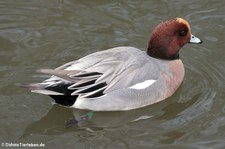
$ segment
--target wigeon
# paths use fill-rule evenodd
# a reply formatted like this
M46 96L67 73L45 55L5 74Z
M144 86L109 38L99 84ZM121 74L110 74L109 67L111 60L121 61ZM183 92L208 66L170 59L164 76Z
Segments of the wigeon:
M36 83L24 85L25 87L29 87L32 92L48 95L54 99L55 103L65 106L81 109L86 109L96 111L118 111L135 109L150 105L161 101L173 95L174 93L182 83L184 76L184 66L179 56L180 49L187 43L203 43L200 39L191 34L191 29L189 23L185 20L181 18L174 18L161 23L153 30L151 37L148 43L147 51L143 51L134 47L118 47L96 52L74 61L65 64L55 69L40 69L39 72L50 75L50 78L40 83Z

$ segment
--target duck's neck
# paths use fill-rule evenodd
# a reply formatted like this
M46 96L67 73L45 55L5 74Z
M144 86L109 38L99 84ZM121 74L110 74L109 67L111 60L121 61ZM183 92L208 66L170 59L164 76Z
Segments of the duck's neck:
M174 60L179 59L179 53L177 53L174 55L169 55L164 51L168 51L163 49L162 50L159 46L158 48L156 47L157 48L149 47L148 46L147 53L148 55L155 58L159 59L168 60Z

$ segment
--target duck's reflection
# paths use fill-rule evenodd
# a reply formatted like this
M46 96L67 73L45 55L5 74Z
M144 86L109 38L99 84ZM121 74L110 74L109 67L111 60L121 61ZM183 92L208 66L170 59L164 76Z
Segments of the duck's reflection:
M146 132L153 135L148 137L154 137L155 132L163 138L157 141L159 142L166 143L172 143L183 136L186 132L183 130L178 131L174 128L182 127L188 124L196 114L195 106L200 97L200 94L193 94L187 102L177 102L177 99L181 99L187 96L182 94L177 94L177 97L171 98L159 103L153 105L138 109L129 111L111 112L95 112L91 111L68 108L57 105L53 105L49 111L44 117L37 121L27 126L21 137L18 139L30 139L38 137L47 136L54 136L70 134L78 136L82 139L83 138L87 139L103 138L107 134L116 131L123 131L127 134L133 136L142 135L146 135Z
M57 134L70 130L65 129L65 121L74 117L73 114L72 109L62 107L57 105L53 105L53 106L45 116L39 120L27 126L23 134L20 138L21 139L28 136L32 134L42 134L46 135Z
M53 135L74 131L78 131L82 129L86 129L99 130L105 129L107 127L117 127L128 123L151 118L154 116L157 106L154 107L156 108L147 107L135 110L128 111L112 112L96 112L84 110L73 109L64 107L57 105L53 105L49 112L42 118L39 120L27 126L23 134L20 138L20 139L24 138L33 134L49 135ZM156 110L159 112L157 112L159 115L160 111L161 110Z

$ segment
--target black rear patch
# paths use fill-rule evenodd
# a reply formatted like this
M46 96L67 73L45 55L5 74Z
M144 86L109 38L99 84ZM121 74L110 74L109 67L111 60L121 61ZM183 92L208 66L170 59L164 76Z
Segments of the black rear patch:
M69 86L74 85L70 83L66 84L62 83L57 84L58 85L46 87L46 91L47 90L53 91L65 94L63 95L49 95L50 97L54 99L54 101L58 104L60 104L64 106L71 106L75 103L77 98L80 95L70 95L78 89L68 89ZM103 93L107 84L104 81L103 83L97 84L93 86L80 91L78 94L82 94L84 95L91 92L94 92L94 93L87 96L84 98L92 98L99 97L104 95L104 93ZM95 79L94 81L86 82L87 83L80 85L83 86L90 85L90 83L94 83ZM76 87L78 87L77 85ZM94 91L98 91L96 92Z
M97 84L95 84L97 79L103 73L93 72L84 72L84 73L72 75L69 77L72 77L79 78L77 84L71 83L66 83L64 82L60 83L56 83L53 85L47 87L44 89L60 93L64 94L62 95L49 95L50 97L54 99L57 104L60 104L66 106L70 106L74 105L75 102L79 95L80 95L86 98L92 98L99 97L103 95L104 95L104 90L105 90L107 85L105 82ZM79 80L81 81L79 84Z
M51 99L52 97L56 103L59 104L66 106L72 106L75 102L78 96L77 95L73 96L69 95L50 95Z
M65 84L61 83L63 84L58 84L55 86L50 86L45 89L57 92L65 94L63 95L49 95L50 97L54 99L57 104L60 104L66 106L72 106L75 102L78 96L77 95L71 96L71 93L75 91L74 90L70 90L66 89L69 88L67 87L73 84Z

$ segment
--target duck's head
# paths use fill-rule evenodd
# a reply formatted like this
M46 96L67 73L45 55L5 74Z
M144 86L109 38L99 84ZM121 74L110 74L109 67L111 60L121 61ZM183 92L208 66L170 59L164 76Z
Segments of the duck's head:
M179 58L179 52L182 47L187 43L202 43L202 41L198 38L191 34L191 30L190 25L187 21L181 18L178 18L174 19L168 20L159 24L153 31L150 40L148 44L148 48L147 53L151 56L157 58L171 60Z

